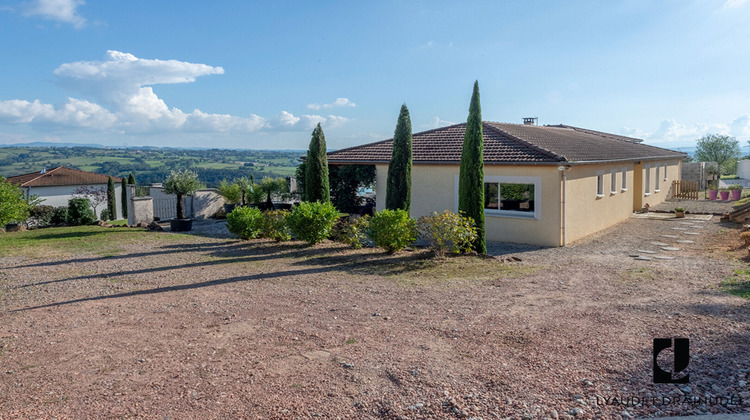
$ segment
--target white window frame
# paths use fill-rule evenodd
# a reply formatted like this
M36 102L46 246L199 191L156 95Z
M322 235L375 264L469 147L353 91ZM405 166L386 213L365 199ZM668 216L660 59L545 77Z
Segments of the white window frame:
M596 198L598 199L604 197L604 171L598 171L596 174Z
M628 190L627 185L627 173L628 169L627 168L623 168L621 171L621 179L622 177L621 186L621 191L624 192Z
M651 169L650 165L645 165L644 168L644 181L645 186L644 193L645 196L650 196L651 194L651 184L650 186L651 178Z
M654 192L660 192L660 166L658 163L655 167L655 175L654 180L655 178Z
M528 212L509 210L497 210L485 209L485 217L491 217L512 218L537 220L541 219L542 198L541 177L519 176L485 176L483 183L499 183L530 184L534 185L534 212ZM459 175L455 175L454 180L454 212L458 212Z
M617 193L617 172L619 172L615 169L612 169L610 175L611 179L610 180L610 194L612 195Z

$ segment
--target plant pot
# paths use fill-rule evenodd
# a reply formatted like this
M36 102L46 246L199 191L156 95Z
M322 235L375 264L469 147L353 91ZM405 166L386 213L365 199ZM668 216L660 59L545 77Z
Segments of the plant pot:
M184 232L191 231L192 227L192 219L170 219L170 228L171 232Z
M735 201L739 200L741 198L742 190L743 189L734 189L736 190L731 190L732 200Z
M710 190L708 191L709 195L709 200L716 200L718 195L718 190Z
M224 204L223 207L225 213L228 214L232 211L233 211L237 204L231 203L233 204Z
M680 212L679 211L675 211L675 217L678 218L683 218L685 217L685 213L684 211Z
M727 201L729 198L729 191L721 191L719 192L722 201Z

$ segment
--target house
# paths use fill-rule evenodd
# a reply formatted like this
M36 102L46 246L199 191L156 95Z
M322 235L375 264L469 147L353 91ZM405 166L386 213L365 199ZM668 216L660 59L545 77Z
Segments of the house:
M485 197L485 228L487 240L524 243L547 246L563 246L626 219L635 211L641 210L646 204L655 205L666 200L673 181L679 180L683 153L643 144L637 139L564 125L552 126L483 122ZM459 168L466 124L458 124L413 134L413 151L411 217L417 217L447 210L458 211ZM367 164L376 166L376 209L385 209L385 191L388 167L392 151L392 139L327 153L329 165Z
M56 167L51 169L10 177L5 180L11 183L17 185L23 190L26 197L36 195L44 200L41 204L55 207L68 206L68 199L82 197L74 192L81 187L90 187L98 190L102 189L106 192L109 177L105 175L63 167ZM122 219L121 198L121 178L112 177L115 185L115 195L117 214L116 219ZM101 216L101 211L107 208L106 200L95 208L97 217Z

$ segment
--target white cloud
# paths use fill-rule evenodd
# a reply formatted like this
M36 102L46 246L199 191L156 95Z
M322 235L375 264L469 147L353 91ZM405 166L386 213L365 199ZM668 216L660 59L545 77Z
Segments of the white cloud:
M59 84L93 99L93 101L71 98L64 104L57 106L41 103L38 99L32 102L18 99L0 101L0 123L39 126L57 125L123 133L198 132L250 133L261 130L290 131L311 129L318 123L327 123L329 127L335 127L349 120L344 117L330 115L326 118L318 115L307 115L295 116L286 110L269 121L255 114L245 117L223 114L210 114L197 109L189 113L167 105L153 90L152 85L194 82L198 77L224 73L223 68L174 60L141 59L131 54L108 50L104 61L84 61L61 64L54 72L60 79ZM356 105L345 98L339 98L333 103L324 107L351 107Z
M723 5L724 8L733 9L739 8L744 6L748 4L750 4L750 0L727 0Z
M352 102L347 98L337 98L333 103L327 104L318 104L316 103L307 105L308 108L314 110L327 109L341 107L356 107L356 104Z
M440 119L439 117L434 117L429 125L424 126L430 128L436 128L453 125L456 123L449 121Z
M620 132L624 135L642 139L651 144L673 145L677 146L693 144L697 140L705 135L715 133L713 134L729 135L734 137L742 143L750 140L750 115L745 115L737 118L729 123L695 123L691 125L680 123L672 119L663 120L655 131L650 132L636 128L623 128Z
M86 19L79 15L77 11L77 7L86 4L81 0L35 0L28 4L24 14L27 16L39 16L45 19L72 24L76 28L80 28L85 25Z

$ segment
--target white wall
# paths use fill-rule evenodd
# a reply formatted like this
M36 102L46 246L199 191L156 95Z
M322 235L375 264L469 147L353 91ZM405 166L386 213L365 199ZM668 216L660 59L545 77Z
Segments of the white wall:
M82 185L73 185L71 186L58 186L36 187L23 187L28 195L37 195L45 200L40 204L56 207L68 206L68 201L72 198L78 198L72 193ZM121 198L121 184L115 182L115 198L117 213L116 219L122 219ZM101 216L101 211L107 208L106 201L95 209L97 217ZM96 185L91 185L88 187L103 188L106 192L107 184L100 184Z

